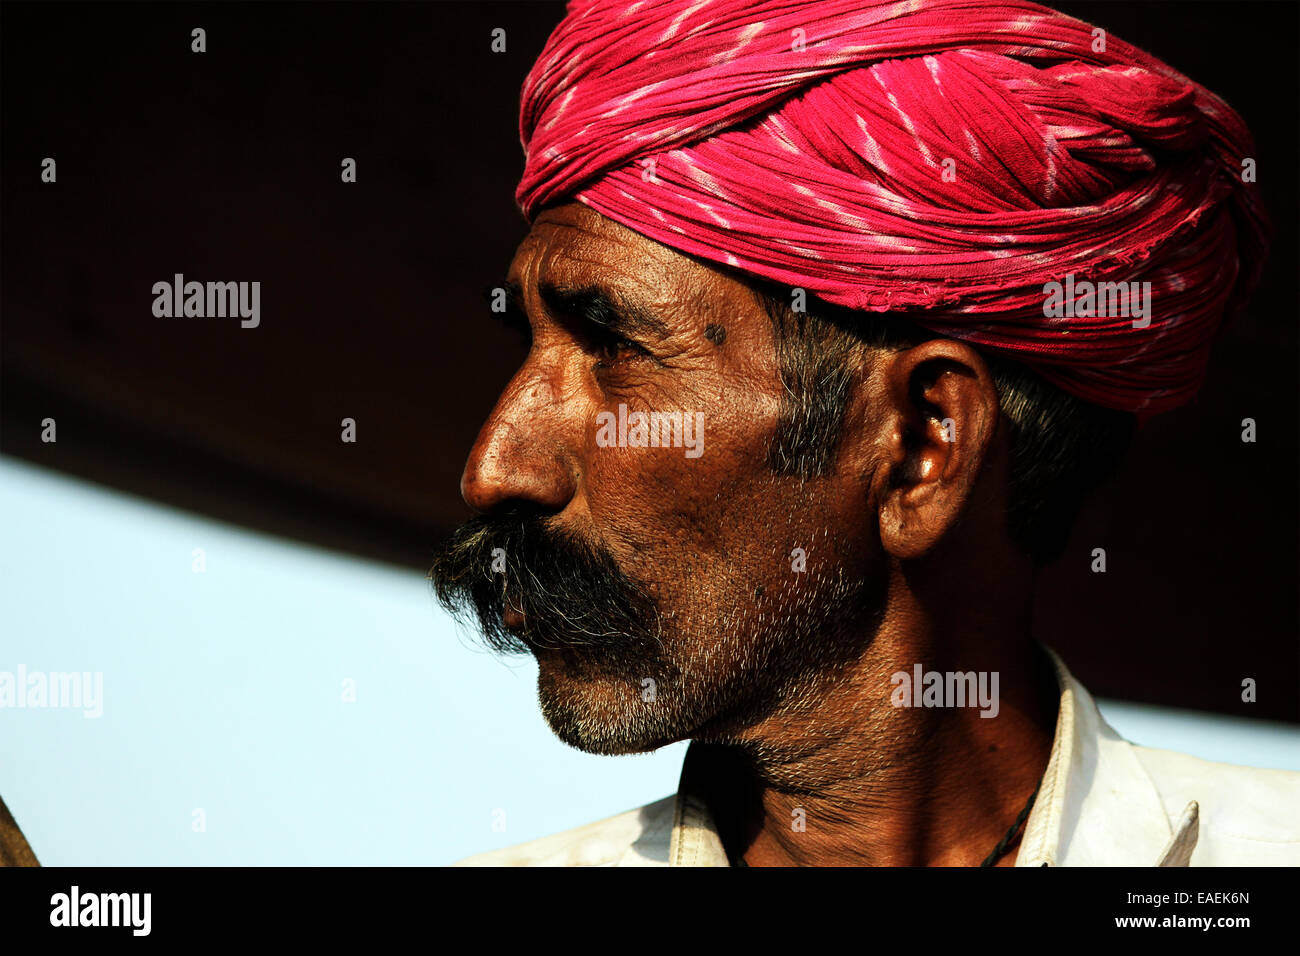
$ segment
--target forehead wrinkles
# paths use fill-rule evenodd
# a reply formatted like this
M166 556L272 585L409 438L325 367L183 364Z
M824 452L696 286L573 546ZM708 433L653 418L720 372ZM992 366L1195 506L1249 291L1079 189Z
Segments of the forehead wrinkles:
M564 284L598 283L630 293L651 304L660 303L666 305L680 301L689 289L689 260L669 249L593 212L583 209L585 215L554 219L539 219L519 247L511 273L517 272L531 284L544 280Z

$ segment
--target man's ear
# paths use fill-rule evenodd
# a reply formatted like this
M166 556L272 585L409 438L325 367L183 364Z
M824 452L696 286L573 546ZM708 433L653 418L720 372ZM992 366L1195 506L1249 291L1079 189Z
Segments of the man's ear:
M929 340L901 352L879 352L878 398L884 407L878 449L882 453L872 492L878 507L880 539L886 552L903 560L928 554L971 504L982 468L990 453L1000 413L998 394L987 366L976 351L962 342L942 338Z

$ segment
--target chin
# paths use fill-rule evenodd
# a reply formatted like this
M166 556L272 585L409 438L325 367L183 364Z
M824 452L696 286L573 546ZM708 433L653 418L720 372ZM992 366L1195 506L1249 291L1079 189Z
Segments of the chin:
M568 745L583 752L600 755L616 755L649 752L687 737L669 726L663 705L643 699L640 682L626 677L592 674L579 675L562 665L557 666L539 658L539 701L544 719L559 739Z

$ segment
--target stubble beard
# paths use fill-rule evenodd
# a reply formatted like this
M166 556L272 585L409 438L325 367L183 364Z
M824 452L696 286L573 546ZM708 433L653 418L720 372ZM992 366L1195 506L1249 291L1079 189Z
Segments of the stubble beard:
M653 656L610 654L608 649L538 650L538 693L542 714L553 731L564 743L591 754L612 755L645 752L685 739L753 747L756 742L745 732L769 719L814 713L818 702L847 666L858 659L873 635L878 617L866 583L837 568L791 577L789 586L772 589L721 615L667 618L682 622L670 632L661 624L659 652Z

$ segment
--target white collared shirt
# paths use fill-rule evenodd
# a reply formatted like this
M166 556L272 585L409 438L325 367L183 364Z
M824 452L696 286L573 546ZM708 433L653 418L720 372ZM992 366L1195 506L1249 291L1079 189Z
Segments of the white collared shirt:
M1057 726L1048 764L1019 846L1016 866L1300 866L1300 773L1214 763L1179 753L1142 747L1126 742L1103 720L1092 698L1050 650L1061 694ZM684 782L678 793L637 809L561 833L460 861L457 866L730 866L707 805Z

